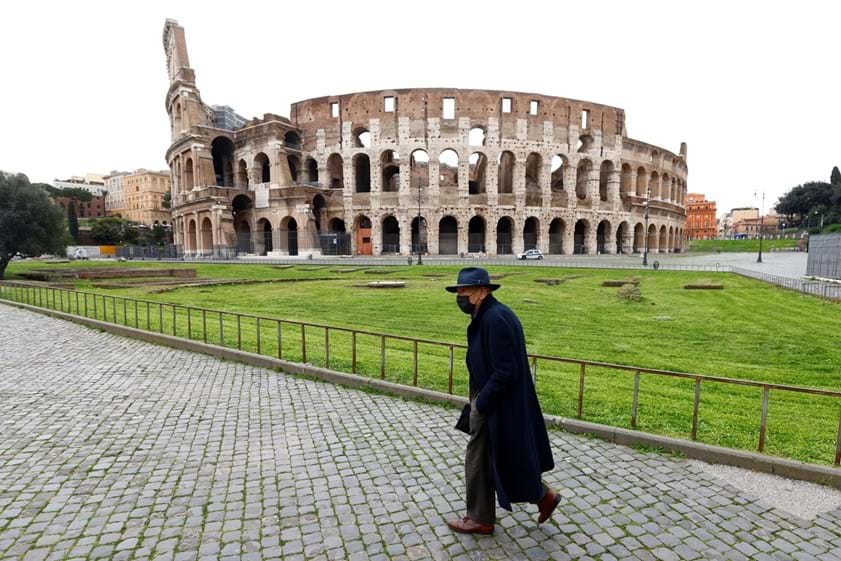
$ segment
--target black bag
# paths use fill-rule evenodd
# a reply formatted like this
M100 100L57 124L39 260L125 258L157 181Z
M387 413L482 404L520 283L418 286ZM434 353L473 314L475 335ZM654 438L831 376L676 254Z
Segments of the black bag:
M470 415L471 409L470 402L464 405L459 418L455 426L456 429L470 435Z

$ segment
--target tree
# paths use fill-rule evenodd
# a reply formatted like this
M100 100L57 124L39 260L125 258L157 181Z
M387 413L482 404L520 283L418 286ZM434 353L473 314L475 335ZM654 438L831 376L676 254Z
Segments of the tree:
M830 183L834 186L841 186L841 172L837 166L832 168Z
M123 220L115 217L106 217L108 218L99 219L94 222L91 228L91 234L98 243L105 245L115 245L121 242L123 235Z
M170 209L172 200L171 198L171 194L170 192L166 192L163 197L162 204L162 208L166 209ZM837 172L837 167L836 170Z
M168 238L168 234L167 230L163 225L159 224L155 224L152 228L149 236L149 243L155 245L162 246L167 242Z
M73 239L75 244L79 244L79 227L78 220L76 215L75 200L70 200L68 204L67 211L67 216L68 226L69 232Z
M60 206L54 204L49 195L44 189L32 186L24 174L13 174L0 171L0 279L2 279L9 261L19 252L31 255L39 255L43 253L63 254L70 239L67 230L64 213Z

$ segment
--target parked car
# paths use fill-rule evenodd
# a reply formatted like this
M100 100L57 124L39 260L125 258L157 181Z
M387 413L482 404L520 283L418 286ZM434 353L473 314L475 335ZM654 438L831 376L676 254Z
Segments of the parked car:
M541 260L543 259L543 255L541 251L537 249L530 249L522 253L517 254L517 258L521 260L532 259L536 259Z
M83 248L78 247L72 252L71 259L85 260L89 259L87 252L87 250Z

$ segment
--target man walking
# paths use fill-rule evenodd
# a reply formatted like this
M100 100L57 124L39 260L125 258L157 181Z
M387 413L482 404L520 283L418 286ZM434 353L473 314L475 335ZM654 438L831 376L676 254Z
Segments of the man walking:
M516 315L506 306L496 300L491 293L501 285L491 283L488 272L481 268L468 267L459 271L457 285L445 287L448 292L457 293L457 304L462 311L473 316L467 331L468 344L467 365L470 376L470 438L466 449L465 468L467 512L463 518L448 521L448 526L459 533L493 534L495 521L495 492L501 507L510 511L512 503L526 502L538 505L540 524L548 519L560 501L560 496L541 481L541 474L554 468L554 462L544 421L530 373L522 327Z

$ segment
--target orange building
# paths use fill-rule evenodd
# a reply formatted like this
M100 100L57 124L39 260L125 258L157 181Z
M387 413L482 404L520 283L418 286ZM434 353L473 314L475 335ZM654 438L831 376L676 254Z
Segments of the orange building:
M715 239L717 235L716 212L716 205L715 201L707 201L704 194L692 193L686 194L686 218L685 229L687 240L698 240Z

